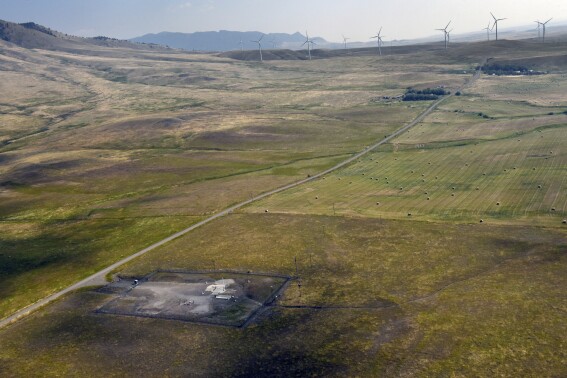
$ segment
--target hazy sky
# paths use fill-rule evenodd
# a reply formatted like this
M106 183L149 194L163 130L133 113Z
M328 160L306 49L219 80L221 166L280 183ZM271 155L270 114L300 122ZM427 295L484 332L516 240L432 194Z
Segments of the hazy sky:
M535 19L547 19L551 17L558 21L567 21L567 0L351 0L347 1L331 0L75 0L0 0L0 19L17 22L33 21L66 33L83 36L101 35L118 38L127 38L163 31L186 32L217 30L228 30L294 33L309 31L310 35L323 37L331 41L340 41L342 33L354 41L367 41L381 25L386 39L397 39L423 37L435 34L434 29L444 27L451 19L455 34L480 30L488 24L491 10L497 17L509 18L500 24L502 28L532 24Z

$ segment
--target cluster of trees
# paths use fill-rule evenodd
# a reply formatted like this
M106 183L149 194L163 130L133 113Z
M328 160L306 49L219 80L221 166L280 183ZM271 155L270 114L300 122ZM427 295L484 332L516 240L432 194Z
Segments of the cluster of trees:
M56 36L56 34L50 29L46 27L37 24L33 22L29 22L25 23L20 23L19 25L25 28L35 30L52 36Z
M531 70L527 67L521 65L509 64L501 64L495 63L482 67L483 73L491 75L493 74L498 76L503 75L541 75L545 72Z
M104 36L97 36L92 38L95 40L106 41L119 41L118 39L114 38L112 38Z
M412 88L408 88L406 92L403 97L403 101L419 101L436 100L440 97L451 93L442 88L428 88L421 90L416 90Z

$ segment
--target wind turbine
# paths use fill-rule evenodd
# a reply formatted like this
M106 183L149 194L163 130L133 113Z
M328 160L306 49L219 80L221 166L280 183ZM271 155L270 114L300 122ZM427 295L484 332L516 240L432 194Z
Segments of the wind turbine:
M347 48L347 41L351 38L348 38L343 35L343 39L344 47L345 51Z
M250 41L258 44L260 56L260 61L263 61L262 51L262 47L261 42L265 35L263 33L258 40Z
M242 38L239 43L240 45L241 52L243 52L243 43Z
M381 46L383 41L382 38L381 34L382 26L376 36L372 36L371 39L372 39L376 38L377 40L378 51L380 56L382 56Z
M539 21L535 21L533 22L537 23L538 39L542 38L541 37L541 28L543 24Z
M487 40L490 41L490 32L492 29L490 26L491 23L489 22L487 27L481 30L486 30L487 32Z
M306 41L301 45L303 46L307 44L308 50L309 60L311 60L312 59L311 54L311 46L317 44L312 40L310 39L307 30L306 33Z
M277 47L277 43L274 37L270 42L271 43L272 43L273 50L274 49L278 48Z
M494 20L494 23L493 27L496 27L496 42L498 39L498 22L504 20L506 20L506 18L498 19L490 12L490 13Z
M542 22L543 31L543 35L542 33L543 39L543 43L545 43L546 26L548 22L549 22L553 19L551 17L550 19L543 23Z
M454 29L449 30L451 31L447 31L447 43L450 43L450 34Z
M445 27L446 28L441 29L437 29L435 30L442 31L444 34L445 49L447 49L448 45L448 34L447 29L450 24L451 24L451 20Z

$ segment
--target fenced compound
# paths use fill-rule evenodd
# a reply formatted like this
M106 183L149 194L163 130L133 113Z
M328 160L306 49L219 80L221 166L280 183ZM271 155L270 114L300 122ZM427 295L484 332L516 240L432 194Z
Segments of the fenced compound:
M98 290L98 292L110 295L111 299L98 309L96 313L186 321L233 327L245 327L265 308L271 304L281 293L292 277L259 273L226 271L204 272L170 271L156 271L144 277L138 278L121 278Z

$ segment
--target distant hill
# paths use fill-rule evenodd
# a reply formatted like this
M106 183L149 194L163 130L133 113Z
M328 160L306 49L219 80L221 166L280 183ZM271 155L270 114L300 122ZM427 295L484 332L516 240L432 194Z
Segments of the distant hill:
M257 48L257 44L251 41L258 40L264 33L254 31L248 32L243 32L220 30L222 31L216 31L189 33L180 33L164 32L156 34L147 34L143 36L131 39L132 42L157 44L187 50L224 52L228 51L241 50L240 40L242 45L245 50L249 50ZM307 37L298 32L293 34L279 33L275 33L265 34L262 40L262 46L266 49L280 48L287 49L300 49ZM327 46L328 42L321 38L315 37L313 39L316 44L323 46Z
M2 20L0 20L0 39L28 49L39 49L65 51L75 51L87 49L97 46L110 47L121 47L139 49L166 49L162 46L156 45L139 44L124 40L120 40L101 36L92 38L85 38L68 35L51 29L41 25L31 22L19 24Z

